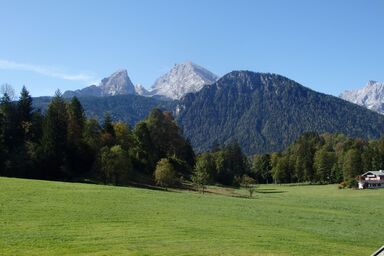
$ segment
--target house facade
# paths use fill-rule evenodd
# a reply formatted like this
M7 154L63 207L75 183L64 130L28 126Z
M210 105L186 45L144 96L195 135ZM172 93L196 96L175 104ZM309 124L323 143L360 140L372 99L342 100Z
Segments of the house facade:
M373 188L384 188L384 171L382 170L378 170L380 171L369 171L359 176L358 184L358 188L360 189Z

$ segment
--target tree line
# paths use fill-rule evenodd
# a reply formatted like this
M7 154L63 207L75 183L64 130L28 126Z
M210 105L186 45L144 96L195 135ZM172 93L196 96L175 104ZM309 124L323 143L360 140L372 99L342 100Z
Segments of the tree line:
M143 120L138 122L133 128L123 122L114 122L108 112L100 124L96 119L86 117L82 105L76 97L67 102L59 92L52 98L45 113L33 108L32 98L24 86L19 98L16 102L5 92L0 101L0 175L3 176L55 180L100 182L106 184L123 185L132 183L157 184L165 187L181 185L182 180L195 180L205 185L209 182L216 182L228 185L236 183L235 178L248 171L248 161L238 144L232 143L212 153L212 158L209 153L199 156L197 164L195 154L188 140L184 138L171 113L155 109ZM209 174L206 179L199 176L206 166L204 161L212 161L214 159L215 170L209 170Z
M277 152L270 154L258 155L252 156L252 168L254 176L258 182L265 183L275 182L276 183L289 183L300 182L323 183L321 184L346 182L352 186L356 183L356 177L367 171L384 169L384 137L377 140L365 140L357 138L353 139L341 134L329 134L305 133L286 149L282 152Z

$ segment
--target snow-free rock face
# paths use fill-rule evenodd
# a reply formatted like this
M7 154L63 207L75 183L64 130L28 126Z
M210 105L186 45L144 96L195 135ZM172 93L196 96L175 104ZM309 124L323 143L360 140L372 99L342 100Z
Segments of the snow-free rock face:
M365 107L371 110L375 111L379 113L384 114L384 83L375 81L369 81L365 87L359 89L348 91L343 92L340 96L340 98Z
M93 85L79 90L73 91L67 91L62 95L67 98L75 96L81 97L88 96L94 96L98 97L107 96L123 95L130 94L136 94L135 88L130 79L128 75L127 70L119 70L108 77L101 80L99 86Z
M180 99L188 93L196 92L202 89L206 85L214 83L218 78L216 75L202 67L191 62L188 62L180 64L176 64L170 71L159 78L155 82L150 93L151 96L156 96L164 98L173 99Z
M149 91L142 86L141 84L137 84L136 86L135 84L135 90L136 94L140 95L141 96L149 96Z
M94 85L78 90L72 91L66 91L63 96L67 98L75 96L81 97L88 96L97 96L95 97L110 96L132 94L166 100L171 100L180 99L187 94L196 92L202 89L206 85L214 83L218 78L217 76L204 68L191 62L187 62L182 64L176 64L169 72L158 78L152 87L149 91L140 84L134 86L131 81L126 70L120 70L114 73L110 76L101 80L100 84L98 86Z
M120 95L131 94L135 94L135 88L130 79L128 76L127 70L120 70L110 75L112 76L102 79L102 80L99 86L102 90L102 96L109 96Z

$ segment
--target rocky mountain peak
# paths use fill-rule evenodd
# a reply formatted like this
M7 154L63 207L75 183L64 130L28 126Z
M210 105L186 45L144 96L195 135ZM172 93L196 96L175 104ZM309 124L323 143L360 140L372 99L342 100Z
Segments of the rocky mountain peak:
M101 82L99 86L101 88L103 97L104 96L110 96L126 94L135 94L135 88L130 79L127 70L123 69L117 71L110 76L101 80Z
M367 84L369 86L373 86L378 83L378 82L379 81L369 80Z
M343 92L340 96L340 98L365 107L379 113L384 114L384 83L376 81L370 80L365 86L359 89L347 91Z
M205 85L214 83L218 78L216 75L202 67L189 61L181 64L175 64L173 68L169 72L165 74L155 81L154 85L152 86L151 95L163 96L172 99L178 99L182 98L185 94L198 91L202 89Z

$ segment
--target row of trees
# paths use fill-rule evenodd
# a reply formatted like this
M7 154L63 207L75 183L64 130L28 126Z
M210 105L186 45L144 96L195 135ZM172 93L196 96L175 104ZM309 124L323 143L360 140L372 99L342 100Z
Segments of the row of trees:
M217 147L214 151L203 153L196 158L193 150L188 140L183 137L179 128L170 113L154 109L147 118L139 122L132 128L124 122L113 122L110 115L106 114L101 124L95 119L86 117L82 105L76 97L66 102L58 91L52 99L45 113L33 109L32 99L27 89L23 88L18 101L13 101L8 94L4 93L0 103L0 175L5 176L69 181L86 180L109 184L122 185L134 182L150 184L156 183L165 187L179 184L181 178L191 180L200 187L210 183L220 183L226 185L239 185L244 174L250 173L250 166L248 160L237 143L233 142L221 148Z
M305 133L295 142L282 152L262 155L256 155L252 157L252 173L258 182L266 183L273 182L280 183L301 182L324 183L338 183L342 181L353 181L359 175L367 171L384 169L384 138L377 140L352 139L340 134L329 134Z
M13 101L8 94L4 93L0 103L0 175L5 176L33 178L56 180L82 180L87 179L115 184L124 184L134 181L151 183L154 179L153 175L157 164L162 159L170 163L179 176L188 176L192 171L195 161L195 156L189 142L183 138L171 114L155 108L146 119L138 123L133 129L123 122L113 122L107 113L101 125L96 119L87 119L82 106L76 97L67 103L58 91L52 99L45 114L33 109L32 100L27 89L23 88L18 101Z

